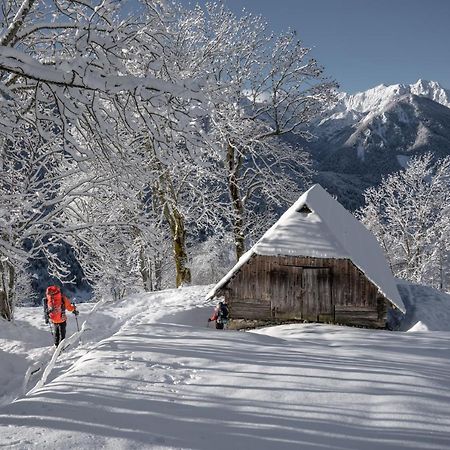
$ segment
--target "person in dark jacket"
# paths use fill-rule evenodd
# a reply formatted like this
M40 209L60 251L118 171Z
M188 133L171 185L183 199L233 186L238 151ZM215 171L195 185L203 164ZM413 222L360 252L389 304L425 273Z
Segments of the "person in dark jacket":
M208 320L208 322L215 321L216 325L215 324L216 329L224 329L224 326L228 323L229 317L229 312L227 304L224 302L219 302L217 306L215 308L212 315Z
M59 286L54 285L47 287L46 294L46 298L44 302L45 319L47 323L51 322L53 327L54 345L57 347L62 340L65 339L66 333L66 322L67 318L65 312L67 310L73 312L73 314L78 315L78 312L76 308L65 295L63 295L59 287Z

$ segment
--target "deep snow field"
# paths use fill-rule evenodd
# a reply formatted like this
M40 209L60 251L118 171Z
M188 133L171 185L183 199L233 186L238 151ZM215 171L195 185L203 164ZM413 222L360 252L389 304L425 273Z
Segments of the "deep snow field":
M79 322L85 331L77 335L74 315L68 316L68 340L74 342L57 358L52 371L44 370L52 355L51 334L43 319L41 308L17 308L15 323L0 322L0 448L23 449L233 449L324 449L449 449L450 444L450 297L424 287L401 284L400 290L408 312L402 325L404 333L315 324L297 324L261 329L254 332L218 331L206 325L213 304L203 301L211 286L186 288L133 296L116 303L80 304ZM31 368L43 367L28 379Z

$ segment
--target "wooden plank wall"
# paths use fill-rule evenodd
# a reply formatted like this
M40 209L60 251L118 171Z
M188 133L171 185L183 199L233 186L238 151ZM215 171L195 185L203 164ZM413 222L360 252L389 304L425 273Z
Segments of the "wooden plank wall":
M389 302L379 294L377 289L350 260L340 259L323 259L304 257L274 257L254 255L236 274L218 294L224 295L230 306L232 319L271 320L297 320L320 321L365 326L384 327Z
M301 300L302 304L302 316L305 320L312 321L325 321L327 316L328 320L332 320L333 317L331 289L331 268L314 268L310 267L302 269L302 296Z

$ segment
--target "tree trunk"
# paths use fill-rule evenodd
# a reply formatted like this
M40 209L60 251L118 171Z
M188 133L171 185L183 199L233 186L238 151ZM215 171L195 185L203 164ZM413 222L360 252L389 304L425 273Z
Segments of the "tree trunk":
M139 269L141 276L143 284L144 290L148 292L152 291L152 281L151 270L150 265L148 259L145 254L144 246L141 246L139 253Z
M6 261L0 262L0 316L9 321L13 319L14 311L15 285L16 280L14 267Z
M242 158L240 155L236 155L236 151L233 146L229 142L227 149L228 187L233 211L232 217L233 235L237 261L244 254L245 250L244 221L244 206L241 198L238 180L238 175L242 162Z
M162 289L162 258L159 253L157 253L153 260L154 271L154 275L153 290L158 291Z
M188 266L188 262L186 240L186 231L184 219L177 206L177 197L169 174L165 173L159 177L158 182L154 185L156 195L161 206L162 204L164 216L168 223L171 231L173 253L176 271L176 287L191 283L191 272ZM163 173L162 167L160 170Z
M444 292L444 255L443 257L444 253L442 248L440 245L439 250L439 290L443 291Z
M158 291L162 289L162 258L158 252L151 258L145 258L143 248L140 252L139 264L139 268L143 282L144 290L148 292Z
M176 208L170 207L166 204L165 213L171 229L173 244L173 249L176 271L176 286L179 287L183 285L191 283L191 272L189 267L187 266L188 262L186 247L186 232L183 217Z

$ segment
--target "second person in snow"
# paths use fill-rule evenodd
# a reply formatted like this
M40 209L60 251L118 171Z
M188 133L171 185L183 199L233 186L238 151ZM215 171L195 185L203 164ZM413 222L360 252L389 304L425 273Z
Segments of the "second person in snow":
M228 323L229 317L229 313L227 304L223 302L219 302L214 311L212 315L208 320L208 322L215 321L216 323L216 329L223 329L226 324Z

